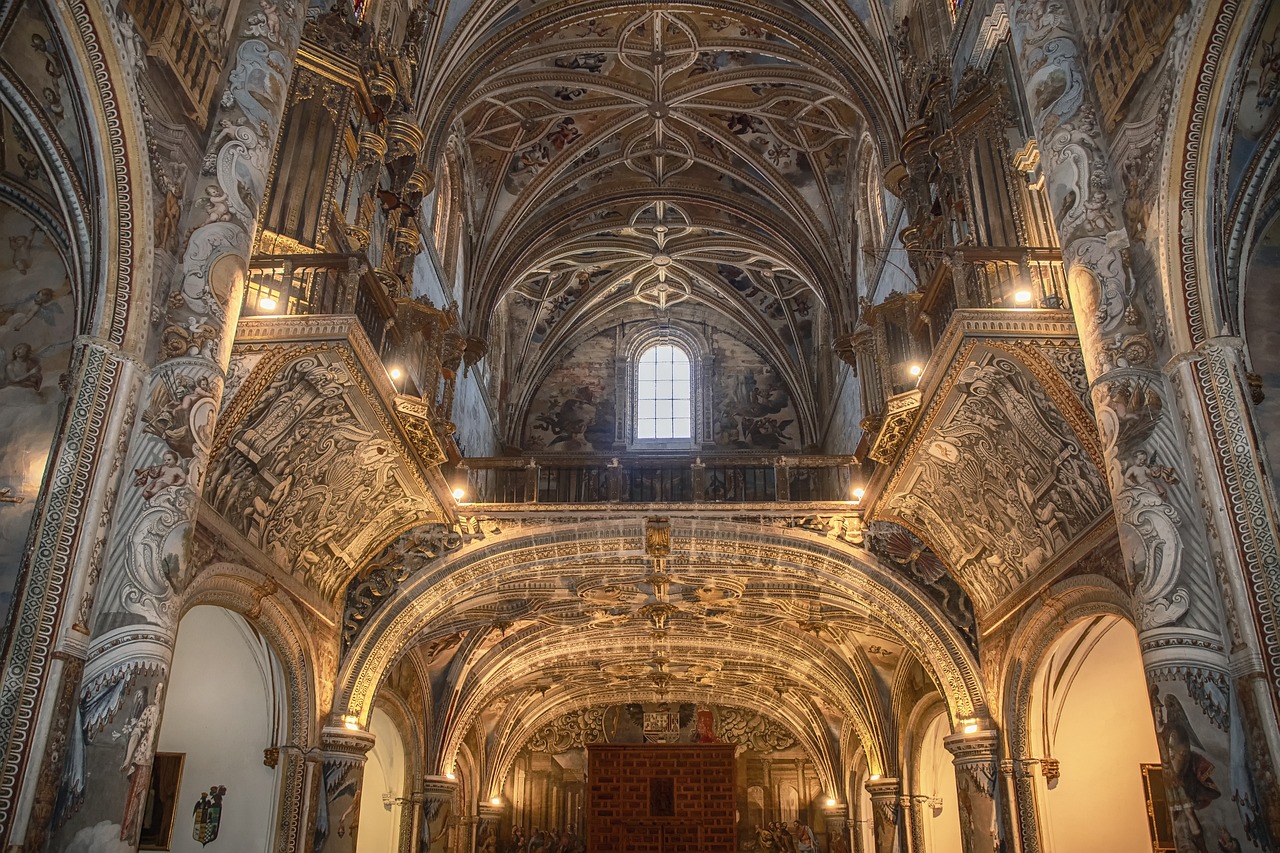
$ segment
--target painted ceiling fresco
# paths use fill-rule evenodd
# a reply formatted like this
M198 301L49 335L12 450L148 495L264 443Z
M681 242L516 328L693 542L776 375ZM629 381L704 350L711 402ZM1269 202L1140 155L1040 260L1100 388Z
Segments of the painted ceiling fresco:
M799 410L814 411L814 333L856 277L853 232L855 145L868 125L850 70L802 33L816 22L739 16L727 11L626 8L566 18L536 4L521 4L489 18L478 8L459 24L456 39L505 28L450 78L453 92L450 132L465 178L465 210L474 259L462 308L482 334L495 327L503 329L508 386L527 389L570 350L620 320L658 322L683 306L708 328L757 343L770 370L786 378ZM499 51L496 43L526 25L529 32Z

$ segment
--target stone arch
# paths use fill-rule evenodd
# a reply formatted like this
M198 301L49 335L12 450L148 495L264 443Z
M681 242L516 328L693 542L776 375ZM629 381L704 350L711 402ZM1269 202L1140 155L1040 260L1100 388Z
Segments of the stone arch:
M1234 128L1251 53L1257 48L1271 3L1219 0L1209 5L1199 23L1185 68L1189 68L1170 118L1171 131L1166 156L1166 185L1170 198L1163 211L1164 231L1171 236L1165 294L1174 353L1193 350L1218 335L1231 333L1239 318L1231 315L1222 297L1225 276L1239 272L1255 217L1246 215L1228 223L1233 233L1222 233L1214 221L1224 212L1203 200L1217 197L1216 180L1227 165L1225 158L1232 140L1232 133L1213 134L1218 128ZM1240 187L1241 208L1254 206L1269 183L1280 154L1280 138L1274 121L1266 138L1261 139L1248 185ZM1220 252L1227 252L1227 264L1219 264Z
M307 753L318 744L316 671L312 662L319 659L310 640L310 631L291 601L276 594L278 589L273 581L255 570L237 564L215 563L204 570L184 593L179 619L195 606L210 605L236 612L265 637L282 665L286 676L289 727L285 745L278 745L278 760L286 762L281 784L277 841L285 849L301 849L306 835Z
M1031 754L1029 716L1037 674L1047 654L1064 631L1079 620L1100 615L1114 615L1133 623L1128 596L1108 579L1092 575L1082 575L1067 579L1052 587L1039 604L1028 610L1011 633L1008 648L1019 650L1019 654L1009 656L999 682L1003 693L997 701L1001 703L1003 723L1002 738L1004 755L1014 763L1015 808L1016 832L1021 838L1022 848L1030 853L1039 853L1041 838L1032 777L1028 762L1036 757Z
M978 678L976 662L956 629L924 593L883 567L863 551L831 537L794 528L771 530L727 520L672 519L672 559L694 559L738 566L768 565L770 572L787 571L819 584L830 601L867 608L920 653L927 670L946 698L953 720L987 716L987 707ZM456 602L492 586L518 567L526 577L535 572L553 572L575 557L590 558L606 552L621 559L642 554L643 524L638 518L550 526L541 530L498 533L452 552L409 579L368 618L353 640L340 671L334 706L340 713L364 720L387 665L414 641L419 632Z
M520 720L514 727L516 734L505 740L494 756L479 791L485 798L500 795L505 781L520 753L534 735L557 715L594 706L638 701L691 702L705 701L705 696L691 691L671 690L661 694L656 692L638 693L632 690L620 690L613 694L583 694L567 702L544 708L531 715L522 706L517 717L505 716L504 723L508 718ZM842 783L837 755L833 757L830 746L817 734L822 720L814 713L804 719L789 713L775 713L783 709L775 705L767 715L784 723L811 757L825 791L835 792ZM718 705L758 712L769 697L761 695L750 695L740 690L724 690L715 697Z
M122 97L131 69L116 43L106 7L86 0L40 6L66 46L67 75L81 102L93 187L78 193L65 164L65 149L11 80L0 84L0 97L22 120L39 147L58 156L44 158L63 201L70 247L74 245L73 284L81 291L85 317L68 371L73 387L46 469L45 481L50 487L38 500L29 541L30 562L23 571L11 613L14 625L23 626L6 637L0 701L0 833L19 838L31 806L31 794L19 794L23 773L38 772L38 759L57 732L35 728L38 707L53 707L46 693L57 680L78 678L78 663L67 669L53 663L53 646L88 613L101 554L95 553L94 519L109 503L118 476L109 465L118 426L130 408L138 380L138 358L145 346L150 322L150 247L135 237L152 231L151 182L139 103ZM23 5L6 4L6 16Z

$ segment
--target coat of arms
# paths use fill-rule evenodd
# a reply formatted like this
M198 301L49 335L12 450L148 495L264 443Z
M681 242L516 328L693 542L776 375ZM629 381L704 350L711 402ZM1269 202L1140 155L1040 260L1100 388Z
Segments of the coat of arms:
M199 800L196 804L193 811L194 816L192 837L204 846L216 839L218 834L222 809L222 801L227 789L223 786L212 786L207 793L202 792Z

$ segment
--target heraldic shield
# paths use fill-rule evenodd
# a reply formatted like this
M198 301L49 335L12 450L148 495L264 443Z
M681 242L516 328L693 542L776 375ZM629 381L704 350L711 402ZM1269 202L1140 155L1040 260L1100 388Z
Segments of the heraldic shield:
M227 790L225 786L212 786L207 793L201 793L200 798L193 810L194 821L192 834L193 838L204 846L216 839L218 834L222 809L222 802Z

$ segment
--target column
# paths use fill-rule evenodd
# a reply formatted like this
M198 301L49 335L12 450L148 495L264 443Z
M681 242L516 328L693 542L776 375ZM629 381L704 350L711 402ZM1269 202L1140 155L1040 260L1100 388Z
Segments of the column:
M1189 353L1177 357L1165 368L1173 382L1188 424L1194 457L1202 463L1198 472L1221 561L1215 562L1232 639L1230 664L1235 680L1238 723L1246 757L1254 768L1254 780L1275 780L1280 747L1280 623L1280 530L1253 424L1242 338L1216 336ZM1264 826L1280 827L1280 786L1273 782L1255 785Z
M1073 28L1072 15L1063 0L1015 0L1010 9L1014 41L1039 142L1052 209L1059 212L1058 229L1116 516L1161 753L1177 845L1180 850L1246 847L1262 832L1248 746L1250 735L1241 725L1241 696L1228 651L1253 613L1241 613L1228 624L1232 602L1224 599L1202 507L1206 500L1196 487L1198 472L1179 414L1173 385L1159 368L1164 331L1157 314L1163 302L1160 282L1131 265L1130 245L1114 170L1087 81L1091 79ZM1266 778L1272 778L1273 755L1254 755Z
M849 836L850 821L848 821L846 804L838 802L824 806L822 810L827 833L827 843L825 849L831 853L849 853L850 849Z
M321 735L321 747L324 757L322 790L317 806L316 822L313 839L315 853L355 853L356 847L364 768L368 751L374 746L375 738L370 732L342 725L325 727Z
M909 831L907 849L912 853L926 853L923 830L924 808L930 798L921 794L912 794L903 798L908 819Z
M954 757L957 788L957 807L965 853L996 853L1000 849L998 824L999 820L996 798L997 768L996 753L998 738L997 732L987 730L969 734L955 734L944 738L944 746Z
M475 848L476 853L500 853L501 824L505 813L505 806L500 800L496 802L482 803L478 806L478 816L479 820Z
M60 851L90 846L109 836L129 847L137 844L177 627L177 600L198 568L191 564L190 543L216 422L260 206L280 125L292 62L301 36L305 4L265 1L242 4L229 54L227 81L210 122L210 143L194 166L203 175L178 232L186 237L171 279L159 340L160 356L144 385L123 468L124 484L112 510L100 581L85 591L85 611L92 607L87 654L68 739L73 757L59 783L48 849Z
M455 824L454 813L456 808L455 799L459 786L455 780L442 776L426 776L423 783L423 804L419 835L418 853L448 853L449 829Z
M883 778L876 780L868 781L865 786L871 798L871 804L875 853L899 853L899 837L900 815L899 797L901 790L900 781L895 778Z

